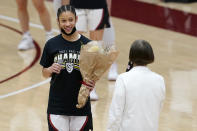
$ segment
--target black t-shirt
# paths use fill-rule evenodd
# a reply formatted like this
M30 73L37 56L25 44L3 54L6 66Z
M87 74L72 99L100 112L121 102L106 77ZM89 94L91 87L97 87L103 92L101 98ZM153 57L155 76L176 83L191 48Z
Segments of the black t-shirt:
M50 84L50 88L48 106L48 111L46 111L50 114L64 115L73 116L91 116L91 112L90 99L89 97L88 101L84 107L80 109L76 108L78 93L81 86L82 77L79 68L79 60L81 45L84 44L88 43L90 40L82 35L81 36L77 41L71 42L64 39L61 34L49 40L45 45L42 56L40 62L41 65L45 68L49 67L50 66L55 62L60 63L60 62L66 67L61 70L60 74L56 74L54 73L52 74L52 78Z
M85 9L99 9L107 7L106 0L70 0L70 4L76 8Z

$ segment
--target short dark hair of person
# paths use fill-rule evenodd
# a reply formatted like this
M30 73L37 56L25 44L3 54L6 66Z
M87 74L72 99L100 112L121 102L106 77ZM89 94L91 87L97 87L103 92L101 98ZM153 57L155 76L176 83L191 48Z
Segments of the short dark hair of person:
M151 46L147 41L143 40L136 40L136 42L135 40L131 46L129 56L130 63L131 62L137 65L146 65L151 63L154 62L154 54Z

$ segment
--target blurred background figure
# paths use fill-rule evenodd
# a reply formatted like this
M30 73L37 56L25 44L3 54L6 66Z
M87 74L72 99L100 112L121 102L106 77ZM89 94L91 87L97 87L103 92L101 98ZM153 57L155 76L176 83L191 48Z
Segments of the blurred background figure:
M110 18L109 17L110 23L110 28L105 28L104 31L103 37L103 41L108 42L111 44L115 44L115 32L114 27ZM109 71L108 76L108 80L113 81L115 81L118 76L118 71L116 62L114 62L110 68ZM111 6L112 0L107 0L107 4L109 15L111 15Z
M70 0L70 2L70 4L76 8L76 12L78 17L78 21L76 25L77 30L81 33L89 32L89 38L92 40L96 40L98 41L103 39L104 28L108 28L110 27L109 18L109 12L108 12L106 0ZM91 91L90 95L90 99L93 100L98 100L99 98L96 92L95 88ZM65 1L69 1L69 0L62 0Z
M28 3L28 0L16 0L18 11L18 16L21 27L23 34L22 39L19 44L18 47L19 50L27 50L33 48L34 48L33 40L31 35L29 31L29 15L27 7ZM40 20L42 24L43 25L46 32L46 41L53 37L53 33L51 28L51 24L50 15L44 3L44 0L32 0L33 3L35 7L38 12Z
M128 130L135 131L157 131L159 123L159 117L165 96L165 87L164 78L160 75L152 71L146 66L154 61L154 54L151 45L147 41L141 40L136 40L131 46L129 55L129 59L130 63L133 63L133 67L129 71L122 74L118 76L115 86L115 88L111 105L109 112L109 116L108 125L107 131L124 131Z

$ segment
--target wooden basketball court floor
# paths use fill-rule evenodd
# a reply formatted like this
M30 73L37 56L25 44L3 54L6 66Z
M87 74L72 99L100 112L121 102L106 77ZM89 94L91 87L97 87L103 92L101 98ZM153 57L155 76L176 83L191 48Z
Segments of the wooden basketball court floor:
M49 85L49 80L42 77L41 72L41 66L39 65L39 61L33 61L39 56L39 46L42 50L45 43L45 35L40 23L38 15L33 6L31 0L29 0L28 9L30 12L30 20L31 24L30 29L32 35L34 39L38 44L38 48L26 51L18 51L17 46L21 38L21 34L14 30L21 30L17 18L17 8L14 0L1 0L0 5L0 75L0 131L47 131L47 121L46 112L48 99ZM124 72L127 66L129 47L132 42L137 39L144 39L150 42L153 48L156 58L154 63L149 66L150 69L164 76L166 84L166 97L163 109L161 113L159 127L159 131L197 131L197 47L197 37L192 36L138 23L121 19L119 18L111 17L116 31L116 44L120 53L117 59L118 69L119 73ZM104 131L106 127L108 115L108 111L113 93L115 82L107 80L107 73L96 84L97 93L99 94L99 101L92 102L92 108L94 123L94 131ZM179 10L183 10L185 6L189 7L193 13L197 13L196 3L186 5L175 3L164 4L157 0L143 0L143 1L175 8ZM53 29L57 32L56 18L51 1L46 3L47 7L50 11ZM6 81L6 79L12 77L14 77Z

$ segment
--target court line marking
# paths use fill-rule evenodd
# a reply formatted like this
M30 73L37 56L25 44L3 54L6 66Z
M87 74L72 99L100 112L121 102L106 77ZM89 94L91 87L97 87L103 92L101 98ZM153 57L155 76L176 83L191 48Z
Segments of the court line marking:
M0 19L11 21L17 23L19 23L19 20L15 18L7 16L1 15L0 14ZM41 29L45 29L44 28L42 25L36 24L30 22L29 24L32 28L33 27ZM53 28L52 31L56 33L57 33L61 32L58 30Z
M35 84L31 86L24 88L23 89L8 93L4 95L2 95L1 94L0 99L8 98L7 97L15 95L29 90L40 86L49 82L50 82L50 80L51 78L48 79L43 81ZM19 20L15 18L2 15L0 15L0 19L2 19L14 22L19 23ZM30 22L30 26L33 27L41 29L44 29L42 25L36 24ZM59 33L59 30L55 29L52 29L53 32Z
M35 40L33 40L34 46L35 44L36 55L35 55L33 60L28 66L17 73L6 78L2 80L0 80L0 84L1 84L18 76L27 71L35 65L39 59L41 54L41 50L39 45L38 44ZM4 24L3 25L0 21L0 26L4 27L13 31L17 33L22 34L22 32L18 30L13 27L8 26Z
M19 90L5 94L6 95L2 95L1 94L0 99L8 98L7 97L19 94L20 93L27 91L40 86L49 82L50 82L51 78L49 78L45 80L40 82L33 85Z

